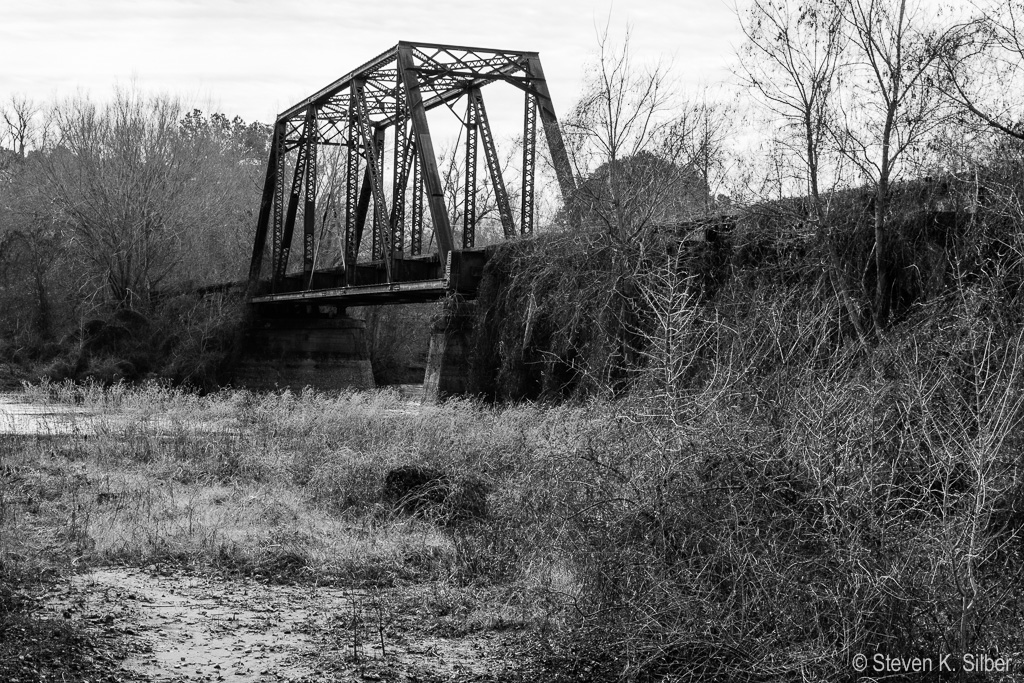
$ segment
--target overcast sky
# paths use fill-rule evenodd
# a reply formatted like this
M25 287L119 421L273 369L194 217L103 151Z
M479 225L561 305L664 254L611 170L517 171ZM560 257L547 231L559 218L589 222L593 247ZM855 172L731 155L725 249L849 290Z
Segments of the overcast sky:
M539 51L559 114L566 112L578 97L583 64L595 49L595 27L610 22L614 35L621 35L627 22L633 26L633 53L639 61L663 56L673 60L675 73L687 88L724 79L739 37L731 0L641 0L613 3L590 0L523 0L516 2L453 0L414 1L292 0L0 0L0 102L20 93L42 101L84 92L103 100L116 86L136 83L143 91L177 94L204 110L242 116L246 120L274 121L276 114L401 40Z

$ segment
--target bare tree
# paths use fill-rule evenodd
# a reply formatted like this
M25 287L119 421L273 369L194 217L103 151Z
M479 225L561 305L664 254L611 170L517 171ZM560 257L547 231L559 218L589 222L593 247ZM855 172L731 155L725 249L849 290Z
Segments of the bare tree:
M81 255L92 275L98 279L97 288L105 288L117 306L133 307L149 299L150 290L168 277L183 253L178 247L182 232L191 224L201 225L203 217L195 212L194 160L183 152L177 124L182 107L174 100L157 97L147 99L135 92L118 91L110 104L102 108L85 99L74 99L58 107L57 118L62 143L48 153L45 166L53 198L72 237L72 247Z
M598 49L596 59L585 76L584 95L565 121L566 139L575 173L581 178L580 199L588 208L588 215L603 224L609 234L616 239L627 240L648 222L651 216L639 209L656 205L649 191L639 204L631 200L624 163L642 152L652 153L671 163L678 161L672 156L684 150L671 142L677 103L664 62L639 68L634 64L630 49L630 31L628 27L621 45L614 44L607 24L597 37Z
M957 103L990 128L1019 140L1024 140L1024 118L1021 113L1022 104L1019 93L1024 84L1024 0L981 1L975 5L978 15L973 19L956 27L952 32L954 49L948 50L943 59L946 91Z
M737 111L734 106L721 99L715 99L706 88L698 98L684 107L681 114L672 122L668 156L683 162L692 169L706 189L702 197L704 214L709 214L720 208L726 197L722 192L730 172L727 142L732 134Z
M63 233L48 210L50 201L36 156L19 164L18 172L10 175L6 182L0 182L0 272L3 276L0 280L0 294L5 300L1 307L7 310L0 318L0 325L7 326L28 321L36 339L47 339L53 331L54 316L53 276L61 273L65 255Z
M854 53L847 78L848 82L840 118L834 130L839 152L852 162L873 186L874 264L876 271L873 314L876 329L882 331L887 327L891 305L892 278L886 266L889 245L886 224L892 182L898 176L906 156L922 145L928 133L940 123L941 102L932 69L950 46L950 33L935 27L925 18L925 8L918 2L879 0L846 0L844 11Z
M223 114L215 113L206 116L196 109L179 121L177 134L172 137L174 157L183 156L190 169L189 175L177 178L188 185L187 200L180 205L182 220L175 243L182 254L172 279L199 282L222 282L244 276L245 259L238 257L251 251L252 230L263 182L263 170L271 134L269 128L257 122L247 124L238 116L230 120ZM328 185L320 189L321 198L331 189ZM325 154L320 157L326 162L331 158Z
M850 320L861 340L866 336L843 273L831 235L826 234L826 205L822 200L822 162L829 153L834 112L832 99L838 87L844 51L849 41L844 24L844 5L828 0L814 0L794 4L789 1L753 0L740 19L746 41L740 51L741 75L747 86L756 91L770 113L781 120L784 136L779 140L780 150L796 158L797 175L805 190L807 215L793 218L809 219L823 236L828 246L830 278L846 309ZM776 172L780 185L785 182L783 169L777 167ZM833 182L839 182L839 176L833 172Z
M843 29L842 6L828 0L812 0L795 4L789 1L753 0L746 12L739 16L746 41L740 52L742 75L747 85L756 90L769 109L783 121L796 142L793 150L805 171L805 190L810 199L812 219L821 220L820 179L821 158L827 143L832 96L837 86L837 77L847 39Z
M36 136L41 130L41 126L38 120L42 113L42 108L39 104L25 96L12 94L7 105L0 107L0 114L3 118L6 131L6 136L10 141L13 150L17 155L22 157L26 156L28 145L36 141Z

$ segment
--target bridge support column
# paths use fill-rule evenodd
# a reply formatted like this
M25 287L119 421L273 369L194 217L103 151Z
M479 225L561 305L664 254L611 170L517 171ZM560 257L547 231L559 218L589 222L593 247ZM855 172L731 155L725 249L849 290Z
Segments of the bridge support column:
M275 318L257 319L245 338L235 373L235 381L239 386L260 390L288 389L299 391L308 386L319 390L366 389L375 387L366 343L365 322L354 318L340 316L332 318Z
M431 332L427 364L425 374L423 399L424 403L432 403L450 396L464 395L469 392L470 354L470 345L475 313L475 302L449 300L445 302L443 314L434 321Z

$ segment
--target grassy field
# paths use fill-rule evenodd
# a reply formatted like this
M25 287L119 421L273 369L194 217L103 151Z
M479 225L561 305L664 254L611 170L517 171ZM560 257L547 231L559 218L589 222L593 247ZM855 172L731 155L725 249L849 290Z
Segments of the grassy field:
M388 391L330 396L315 393L258 395L242 391L200 396L155 385L106 387L66 384L29 387L28 400L76 406L77 433L5 437L0 443L0 575L9 596L8 615L18 614L14 597L58 577L99 565L167 566L255 577L265 582L372 587L423 585L431 594L432 612L448 614L451 629L547 627L561 619L560 596L577 590L569 568L552 564L543 543L536 554L525 551L537 529L520 521L539 514L521 506L531 489L542 487L541 454L570 453L573 444L604 429L588 409L523 407L496 411L471 402L450 402L440 407L410 406ZM410 515L381 494L387 471L410 465L447 473L451 497ZM487 515L460 515L458 494L468 483L489 493Z
M469 400L410 407L389 391L335 395L228 391L201 396L153 384L139 387L54 384L29 387L29 399L85 408L77 435L4 438L0 498L0 562L7 629L30 618L16 608L36 582L104 564L165 565L255 577L270 583L311 583L371 587L422 586L443 603L453 629L519 628L533 644L532 654L553 680L855 680L850 658L859 653L916 656L985 652L1024 653L1020 590L1024 487L1019 464L1022 366L1018 338L1003 341L981 331L939 350L935 336L901 337L865 356L834 357L829 365L776 366L756 376L724 375L688 395L652 390L626 399L553 406L526 404L494 408ZM452 497L410 516L382 494L387 472L408 464L445 472ZM486 510L459 516L458 491L486 491Z

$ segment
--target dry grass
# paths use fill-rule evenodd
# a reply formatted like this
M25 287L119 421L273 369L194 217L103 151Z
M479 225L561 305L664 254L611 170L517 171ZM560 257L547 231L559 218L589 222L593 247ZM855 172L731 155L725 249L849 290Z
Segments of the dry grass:
M468 629L530 626L545 645L552 676L690 680L852 680L851 657L858 652L930 657L944 653L1024 651L1020 630L1024 483L1020 461L1024 361L1020 334L1005 334L980 318L967 297L934 305L872 349L839 347L828 340L836 305L809 306L794 296L774 296L740 313L671 302L654 328L671 343L654 347L630 399L568 405L490 407L468 400L421 408L404 405L393 392L257 395L238 390L200 396L158 386L41 385L28 389L32 398L79 405L94 434L6 442L1 557L4 565L43 568L61 548L72 565L111 562L143 564L178 562L280 580L376 584L420 582ZM479 479L489 487L487 518L452 525L442 518L402 516L381 497L386 471L407 463Z
M334 396L313 393L264 395L227 391L204 397L155 385L132 387L60 384L30 386L25 393L33 400L53 403L60 418L75 421L77 429L39 436L6 436L0 443L0 586L18 591L96 565L121 564L158 568L173 565L230 575L245 574L267 581L386 587L400 584L422 586L427 615L447 615L445 628L452 631L519 628L551 619L552 607L521 598L514 587L539 563L524 549L527 535L508 529L522 515L504 488L520 464L538 456L550 443L587 427L584 411L569 408L552 412L565 418L549 425L536 407L496 410L468 401L418 409L401 402L395 392L356 393ZM471 474L491 491L490 515L482 519L451 518L439 507L415 516L404 514L381 494L386 471L408 463L443 471L456 483ZM8 615L0 612L0 632Z
M75 540L75 561L145 564L172 561L209 565L291 581L304 575L311 580L382 583L408 579L472 581L505 570L506 558L483 561L476 547L496 544L489 531L500 520L504 503L495 499L493 519L467 527L447 528L428 519L404 516L382 501L381 486L386 471L403 464L425 465L461 476L470 471L494 489L549 436L537 431L536 409L490 410L469 402L412 410L390 392L328 396L312 393L257 396L246 392L228 392L202 397L154 385L131 389L118 385L105 390L93 385L41 385L28 389L32 399L76 404L85 412L71 417L83 423L80 433L59 439L18 439L4 456L7 511L2 550L5 557L38 555L39 548L24 547L58 528Z

